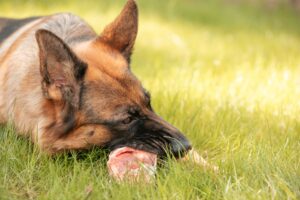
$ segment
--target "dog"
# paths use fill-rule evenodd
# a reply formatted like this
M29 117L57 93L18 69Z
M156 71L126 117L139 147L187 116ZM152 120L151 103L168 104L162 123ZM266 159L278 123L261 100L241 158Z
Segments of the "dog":
M118 17L104 29L99 36L87 23L78 16L68 13L62 13L49 16L16 19L0 18L0 123L4 124L10 122L14 124L18 133L29 138L40 147L41 151L51 155L70 150L83 150L95 147L106 148L110 150L126 146L163 156L170 153L176 156L185 154L191 147L190 142L179 130L165 121L155 113L151 106L151 97L130 69L130 60L138 30L138 9L135 0L128 0Z

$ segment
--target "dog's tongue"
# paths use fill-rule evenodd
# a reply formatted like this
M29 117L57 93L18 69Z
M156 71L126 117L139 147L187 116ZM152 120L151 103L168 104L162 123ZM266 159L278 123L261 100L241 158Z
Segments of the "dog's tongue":
M138 150L128 147L123 147L115 150L110 153L109 158L107 165L108 165L109 174L114 178L119 181L125 180L134 181L141 181L150 182L154 175L156 170L157 158L157 154L149 153L144 151Z

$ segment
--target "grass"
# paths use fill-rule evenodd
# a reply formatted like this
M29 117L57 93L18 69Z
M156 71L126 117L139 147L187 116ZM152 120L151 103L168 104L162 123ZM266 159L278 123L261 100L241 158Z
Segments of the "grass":
M0 129L0 199L230 199L300 199L300 38L299 13L285 5L274 9L269 9L261 5L243 3L235 4L217 0L187 0L139 1L141 18L139 34L132 63L133 70L152 94L154 107L159 114L182 130L192 142L195 148L211 162L220 168L218 175L190 164L182 164L169 160L166 167L159 170L156 185L145 185L117 184L110 180L107 174L105 152L95 149L85 153L73 153L50 158L40 153L37 147L26 140L16 136L13 126L5 126ZM84 1L74 0L50 1L18 0L6 1L0 0L1 15L15 17L46 14L64 11L74 12L83 17L99 31L117 15L124 2L120 0L112 1Z

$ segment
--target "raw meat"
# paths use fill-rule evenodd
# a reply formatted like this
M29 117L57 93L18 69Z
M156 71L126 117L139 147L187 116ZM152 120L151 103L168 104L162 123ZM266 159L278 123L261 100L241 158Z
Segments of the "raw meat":
M123 147L115 150L110 153L109 158L107 165L108 165L109 174L118 181L124 181L122 180L131 181L139 181L150 182L155 175L157 162L157 155L152 153L134 149L129 147Z

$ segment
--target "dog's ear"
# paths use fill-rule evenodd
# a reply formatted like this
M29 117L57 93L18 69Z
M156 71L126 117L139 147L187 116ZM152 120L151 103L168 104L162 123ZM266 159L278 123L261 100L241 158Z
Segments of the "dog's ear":
M128 0L127 3L118 17L110 24L106 27L102 33L99 38L100 41L104 41L112 47L116 49L121 52L128 61L129 62L137 34L138 28L138 9L135 1L133 0Z
M40 66L40 71L42 78L42 87L44 95L47 98L55 101L59 101L63 103L70 103L74 107L78 106L79 99L79 95L81 83L86 69L86 64L81 61L77 57L67 45L58 37L54 34L46 30L38 30L36 33L36 37L39 48Z

